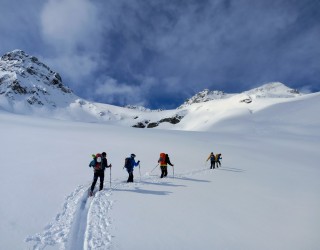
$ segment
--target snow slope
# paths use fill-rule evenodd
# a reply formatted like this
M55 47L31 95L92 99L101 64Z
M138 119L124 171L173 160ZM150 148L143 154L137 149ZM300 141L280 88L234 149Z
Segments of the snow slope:
M151 110L141 107L137 107L130 105L126 108L85 100L75 95L63 82L59 74L33 56L29 55L21 50L15 50L4 55L0 58L0 109L19 114L25 114L62 120L101 123L130 127L170 129L203 131L207 131L211 125L229 117L233 119L234 115L244 115L277 103L291 101L303 97L301 93L278 82L269 83L239 94L227 94L221 91L211 91L207 89L198 93L184 102L181 106L173 110ZM201 119L195 125L193 120Z
M0 109L1 157L0 194L2 198L0 209L0 245L2 249L172 249L318 249L320 244L318 233L320 229L320 190L318 158L320 145L319 116L320 94L316 93L291 99L285 98L280 102L267 98L261 98L238 109L232 106L240 99L231 99L223 106L231 106L223 113L219 113L217 108L224 99L190 105L190 109L197 109L197 115L190 113L189 123L184 119L177 125L186 130L199 130L203 132L154 129L141 129L103 124L68 121L12 114ZM106 151L112 164L111 189L109 170L106 171L105 189L91 198L87 199L87 191L92 179L92 171L88 166L92 153ZM135 183L126 184L127 174L123 168L123 159L134 151L142 166L135 170ZM170 166L168 179L159 179L159 168L150 173L157 164L159 153L164 151L168 153L174 166L174 177ZM222 167L211 171L205 161L211 151L223 154Z

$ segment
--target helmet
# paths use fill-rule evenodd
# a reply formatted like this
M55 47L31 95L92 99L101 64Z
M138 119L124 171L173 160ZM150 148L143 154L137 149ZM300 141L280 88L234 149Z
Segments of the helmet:
M106 156L106 152L102 152L101 156L102 154L102 156Z
M136 157L136 155L132 153L131 156L132 158Z

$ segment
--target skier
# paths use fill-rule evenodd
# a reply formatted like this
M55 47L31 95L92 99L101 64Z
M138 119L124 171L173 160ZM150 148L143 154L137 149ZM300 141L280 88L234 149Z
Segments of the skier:
M160 178L166 177L168 173L167 168L167 164L171 165L173 168L174 164L171 163L169 158L168 154L162 153L160 153L160 157L158 161L159 164L160 162L161 174Z
M221 166L220 158L221 159L222 159L221 154L221 153L217 154L215 156L216 167L218 168L218 164L220 168Z
M215 167L215 156L213 152L212 151L206 161L208 161L210 158L210 164L211 162L210 169L214 169Z
M130 156L125 159L125 165L124 167L126 168L129 175L127 182L133 182L133 177L134 179L133 173L134 167L139 165L140 161L135 162L135 159L133 159L137 156L136 155L132 153Z
M101 154L99 153L94 156L94 159L90 162L89 167L93 167L94 169L94 176L92 184L90 190L90 196L94 195L93 194L93 191L97 181L99 177L100 179L100 183L99 190L100 192L103 188L104 180L104 172L106 168L110 168L112 167L111 163L109 166L108 164L105 151Z

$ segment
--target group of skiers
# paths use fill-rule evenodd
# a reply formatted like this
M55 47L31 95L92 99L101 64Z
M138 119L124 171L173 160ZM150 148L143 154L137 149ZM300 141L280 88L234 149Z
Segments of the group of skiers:
M103 190L104 176L104 172L106 168L110 168L113 166L109 164L106 157L107 155L104 151L103 153L99 153L95 155L92 155L93 159L90 163L88 167L93 167L94 171L94 176L92 184L90 190L89 195L92 196L98 178L100 178L100 182L99 191ZM129 175L127 181L128 182L133 182L133 175L134 167L140 166L140 159L136 163L135 158L136 156L133 152L129 157L125 158L125 163L123 168L127 168L126 169ZM168 172L167 168L168 164L173 167L175 165L170 162L169 154L164 153L160 153L160 156L158 160L158 164L156 167L160 164L161 173L160 178L163 178L167 176ZM209 158L211 163L210 169L214 169L216 163L217 169L221 164L220 159L222 159L220 154L215 155L211 152L207 160L208 162ZM110 182L111 180L111 169L110 170Z
M221 163L220 161L222 158L220 153L215 155L214 154L212 151L206 161L208 161L210 158L210 164L211 162L210 169L214 169L216 166L218 169L219 165L221 168Z

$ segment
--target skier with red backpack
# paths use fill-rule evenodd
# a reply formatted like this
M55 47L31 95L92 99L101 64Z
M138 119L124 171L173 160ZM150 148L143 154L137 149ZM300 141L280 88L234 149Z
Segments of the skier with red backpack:
M94 176L92 184L90 190L90 196L94 195L93 194L93 191L97 181L99 177L100 179L100 183L99 190L100 192L103 188L104 180L104 172L106 168L111 168L112 166L110 163L108 166L108 164L105 151L101 154L99 153L95 155L91 155L93 156L93 160L90 162L89 167L93 167L94 171Z
M160 178L166 177L168 173L167 168L167 164L171 165L173 168L174 164L171 163L169 158L168 154L162 153L160 153L160 157L158 161L159 164L160 162L161 174Z

